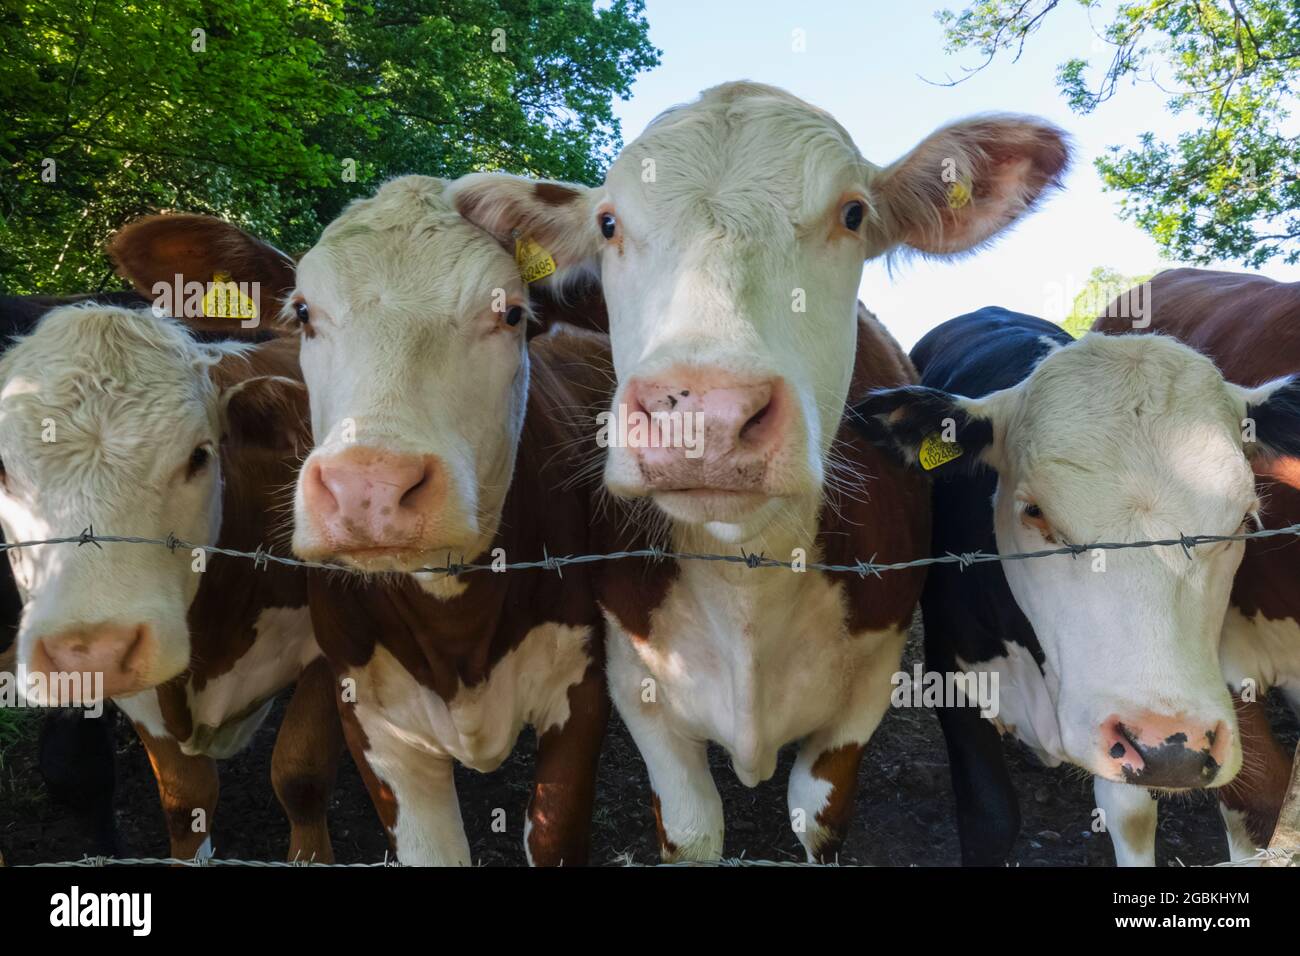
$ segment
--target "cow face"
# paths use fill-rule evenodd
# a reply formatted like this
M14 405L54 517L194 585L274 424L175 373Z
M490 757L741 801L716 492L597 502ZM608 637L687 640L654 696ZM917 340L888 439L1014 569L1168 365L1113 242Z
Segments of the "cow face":
M613 164L602 187L593 190L495 175L466 177L453 188L461 212L503 239L513 233L540 242L564 270L598 269L607 303L618 386L612 409L615 420L662 425L609 450L605 484L620 496L651 496L670 517L734 540L753 537L794 501L805 515L819 504L828 452L840 423L854 359L856 297L863 261L902 245L926 254L950 254L978 246L1020 215L1058 179L1068 154L1061 133L1039 121L1001 116L957 124L934 134L899 162L882 170L863 159L849 136L829 115L777 89L738 82L706 91L697 102L664 112Z
M463 219L444 198L441 180L408 176L388 183L373 197L353 203L300 261L296 289L285 311L302 328L301 362L309 393L315 446L302 468L296 490L294 548L300 555L341 561L366 571L410 571L441 559L479 556L491 544L512 474L528 388L526 342L527 299L516 261L493 239Z
M214 544L221 522L220 395L209 372L229 349L197 344L173 321L123 309L86 306L57 309L44 318L33 334L14 345L0 362L0 523L9 541L75 536L91 526L97 533L165 539L169 533L197 545ZM40 703L69 703L70 686L50 677L99 673L104 697L131 694L171 678L189 666L190 650L186 613L201 581L189 552L141 545L109 544L102 546L50 545L8 552L25 605L18 636L18 660L30 675L45 675L49 694L33 686ZM94 687L82 687L83 701L95 698Z
M1170 539L1193 533L1232 535L1254 525L1259 508L1249 456L1296 443L1299 388L1277 384L1250 392L1224 381L1210 360L1164 336L1089 337L1049 353L1022 384L975 401L917 387L879 393L859 408L869 432L915 463L926 442L954 438L962 454L937 468L940 472L992 466L998 477L993 520L1000 553L1029 552L1072 544ZM1071 761L1107 779L1160 787L1218 786L1231 780L1241 765L1233 706L1218 664L1219 635L1243 543L1228 541L1196 547L1191 559L1178 547L1110 550L1003 563L1006 578L1041 645L1063 748Z

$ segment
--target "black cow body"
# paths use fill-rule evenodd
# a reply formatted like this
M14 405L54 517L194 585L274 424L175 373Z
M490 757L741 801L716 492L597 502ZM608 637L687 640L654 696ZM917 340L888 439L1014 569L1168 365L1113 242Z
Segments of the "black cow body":
M942 323L920 340L910 354L925 386L974 399L1022 382L1049 350L1072 339L1058 325L993 306ZM958 659L970 665L1006 655L1009 643L1021 644L1041 666L1043 655L1033 630L1014 599L1000 563L988 561L962 570L958 564L937 565L930 570L921 603L924 621L926 667L929 672L947 673L959 670ZM998 730L973 707L937 709L950 760L963 864L1000 865L1008 858L1020 826L1019 808L1002 751ZM936 476L933 488L933 553L997 552L992 502L998 476L991 468Z

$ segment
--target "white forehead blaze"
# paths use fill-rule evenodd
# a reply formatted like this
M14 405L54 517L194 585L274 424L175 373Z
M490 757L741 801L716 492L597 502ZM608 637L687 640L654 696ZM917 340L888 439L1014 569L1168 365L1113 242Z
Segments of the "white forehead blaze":
M307 297L311 306L339 322L349 319L369 321L378 333L386 326L418 321L426 326L455 323L464 317L491 309L495 291L519 295L523 285L512 257L484 232L463 219L443 196L443 182L429 177L409 176L387 183L373 197L356 201L324 231L318 244L304 256L298 267L298 292Z
M508 305L528 303L514 258L487 234L461 217L444 196L444 182L430 177L408 176L386 184L371 198L356 201L331 225L299 264L297 293L311 312L300 356L311 399L313 428L318 446L336 442L347 421L361 430L353 438L362 445L373 439L405 451L433 452L427 445L445 443L437 419L454 418L476 422L495 413L508 398L509 382L518 375L523 356L523 335L496 334Z
M1157 336L1105 336L1094 334L1048 355L1014 396L1014 404L1003 411L1002 479L1008 490L1033 499L1062 531L1093 536L1230 531L1253 500L1253 475L1243 451L1242 419L1245 409L1240 390L1224 381L1211 361L1171 339Z
M632 235L650 231L679 239L694 236L759 242L769 248L788 244L807 231L825 236L822 220L829 204L851 188L865 188L869 168L846 132L831 116L780 91L732 87L706 92L698 102L666 112L620 155L607 176L606 188L621 217L628 218Z
M20 487L39 486L43 500L53 501L59 489L93 498L136 496L159 481L161 469L168 469L196 443L218 439L217 391L207 372L223 351L197 344L175 323L146 314L118 308L70 307L50 312L34 333L15 344L0 361L0 452L10 479Z

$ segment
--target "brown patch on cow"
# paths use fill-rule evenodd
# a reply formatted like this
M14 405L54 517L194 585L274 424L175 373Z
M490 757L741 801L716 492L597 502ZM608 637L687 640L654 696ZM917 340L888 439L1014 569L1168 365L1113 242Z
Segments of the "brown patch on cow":
M276 495L295 481L300 456L310 443L305 391L301 391L295 339L279 339L259 345L241 355L227 356L213 371L213 379L224 392L240 388L225 406L227 431L220 448L223 479L223 517L217 547L252 552L280 544L290 531ZM198 692L210 681L230 671L254 645L258 618L266 608L299 608L307 605L308 572L272 562L252 574L247 559L210 554L204 576L188 614L192 646L191 682Z
M678 846L668 838L663 822L661 803L658 794L652 790L651 796L652 810L655 822L655 826L662 857L667 858L675 856L678 851Z
M608 315L600 284L592 280L577 286L568 286L562 296L546 284L534 283L529 287L530 304L536 321L529 324L527 332L530 339L559 325L608 334Z
M191 672L186 672L155 688L155 693L166 732L179 741L189 740L194 731L193 717L189 708L186 687Z
M839 852L853 815L859 765L865 748L863 744L849 743L820 753L809 770L813 777L828 782L831 786L826 805L816 815L816 820L828 833L816 850L820 862L832 862Z
M588 643L588 652L594 662L588 669L582 681L568 690L570 717L563 726L550 729L540 736L533 789L527 811L531 825L528 850L533 864L539 866L585 865L589 862L590 824L594 804L596 772L611 703L604 682L604 628L596 628Z
M857 434L845 415L836 439L835 452L852 470L847 479L857 484L847 492L828 488L819 521L817 544L823 562L848 565L859 559L887 563L909 561L930 554L930 486L927 480ZM884 577L843 574L835 577L845 584L849 632L908 626L925 580L925 570L916 568L890 572ZM846 410L872 390L917 383L918 377L908 358L876 318L859 305L858 342Z
M548 205L565 205L580 197L581 193L570 187L554 183L544 182L539 182L534 185L534 194L536 199Z
M1219 789L1219 796L1224 805L1243 814L1248 830L1258 847L1268 846L1287 793L1292 769L1292 756L1277 743L1268 720L1263 702L1247 702L1234 697L1234 702L1243 752L1242 769L1232 782Z
M211 757L187 755L181 751L177 741L169 737L154 737L138 722L134 727L146 749L155 777L171 845L171 855L177 859L193 859L209 835L219 795L219 783L216 763ZM197 831L196 824L203 824Z
M343 741L337 705L337 684L325 660L319 658L304 670L296 685L278 731L272 756L271 776L273 788L291 824L288 859L332 863L334 859L327 823L327 811L334 787Z

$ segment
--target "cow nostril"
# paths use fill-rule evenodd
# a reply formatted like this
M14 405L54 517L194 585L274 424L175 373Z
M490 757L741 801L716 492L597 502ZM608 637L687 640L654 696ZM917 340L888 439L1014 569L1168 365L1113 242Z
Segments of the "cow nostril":
M430 479L429 473L427 469L418 482L410 487L403 494L399 501L399 508L409 508L414 506L416 500L424 489L428 486Z
M768 415L771 408L770 402L749 418L741 428L739 437L743 440L751 436L754 431L758 430Z

